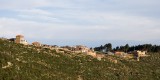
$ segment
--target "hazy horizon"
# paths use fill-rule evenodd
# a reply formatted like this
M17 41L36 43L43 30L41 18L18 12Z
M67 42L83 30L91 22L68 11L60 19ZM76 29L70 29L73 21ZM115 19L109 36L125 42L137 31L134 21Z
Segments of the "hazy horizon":
M131 45L144 44L155 44L160 45L160 12L159 8L160 0L136 0L132 1L126 0L121 1L117 0L9 0L11 1L5 0L0 0L0 37L5 37L10 38L14 37L18 34L24 35L26 40L30 43L34 41L38 41L45 44L57 45L61 46L70 45L85 45L89 47L93 47L103 45L107 43L112 43L113 47L127 44Z

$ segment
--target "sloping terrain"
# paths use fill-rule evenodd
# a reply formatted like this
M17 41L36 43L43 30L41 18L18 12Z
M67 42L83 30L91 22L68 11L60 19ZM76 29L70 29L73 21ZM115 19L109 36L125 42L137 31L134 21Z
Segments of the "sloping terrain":
M138 62L133 60L129 60L123 59L113 56L107 56L101 60L99 60L90 56L88 56L81 54L68 54L58 53L57 54L55 50L43 49L39 49L35 47L31 46L24 46L20 44L15 44L15 43L2 40L0 40L0 80L160 80L160 53L154 53L150 54L150 57L143 58ZM109 59L115 59L119 62L115 63L113 62Z

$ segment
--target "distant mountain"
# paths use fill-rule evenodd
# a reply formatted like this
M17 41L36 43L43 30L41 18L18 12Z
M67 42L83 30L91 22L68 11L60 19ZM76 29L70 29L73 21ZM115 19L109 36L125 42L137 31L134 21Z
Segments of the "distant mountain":
M160 53L155 53L150 54L150 57L147 57L143 58L138 62L139 61L125 59L114 56L107 56L104 58L100 60L96 58L79 53L80 54L59 53L58 53L54 50L45 49L37 48L33 46L25 46L20 44L16 44L12 42L10 42L6 40L0 40L0 80L160 80Z

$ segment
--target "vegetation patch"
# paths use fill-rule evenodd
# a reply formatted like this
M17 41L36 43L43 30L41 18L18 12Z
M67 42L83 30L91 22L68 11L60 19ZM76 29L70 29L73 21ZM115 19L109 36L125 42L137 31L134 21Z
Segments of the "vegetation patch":
M149 53L149 55L151 56L142 58L139 62L134 60L124 59L113 55L107 56L98 61L97 59L90 56L86 56L80 53L78 54L72 54L58 53L54 50L43 49L39 49L33 46L28 47L20 44L16 44L12 42L9 42L5 40L0 40L0 66L1 64L0 71L0 80L160 80L160 53Z

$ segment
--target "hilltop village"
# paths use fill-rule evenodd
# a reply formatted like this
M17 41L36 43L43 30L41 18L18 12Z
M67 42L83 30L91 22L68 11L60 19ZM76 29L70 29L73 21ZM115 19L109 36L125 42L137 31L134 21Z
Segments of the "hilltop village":
M36 41L31 44L28 43L27 40L26 41L23 35L16 35L16 37L15 38L5 39L8 40L11 42L14 42L18 44L22 44L26 46L33 46L37 47L37 51L38 49L39 48L43 48L47 49L54 50L58 53L67 53L65 52L70 53L83 53L83 54L92 56L94 58L98 58L96 59L101 60L101 58L103 58L107 55L113 55L124 58L129 59L133 58L134 59L138 61L140 61L138 60L142 57L150 56L146 54L147 52L148 51L144 51L136 50L132 52L127 53L118 51L112 52L107 52L106 54L102 54L101 52L94 51L94 49L89 48L86 46L81 45L71 46L64 46L60 47L56 45L52 45L42 44L41 43ZM2 38L0 39L4 39L6 38ZM116 63L115 59L114 62Z

